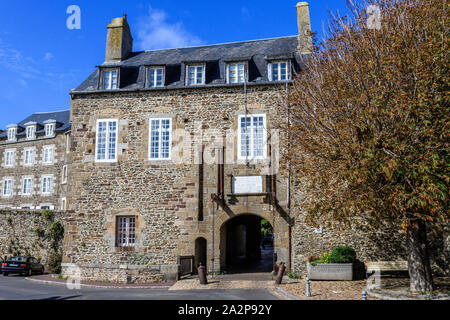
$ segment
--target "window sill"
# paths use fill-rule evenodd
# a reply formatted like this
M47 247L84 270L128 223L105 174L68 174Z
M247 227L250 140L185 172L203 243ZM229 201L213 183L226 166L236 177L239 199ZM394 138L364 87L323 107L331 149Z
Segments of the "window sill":
M115 249L115 251L119 253L122 252L136 252L135 247L120 247L116 246Z

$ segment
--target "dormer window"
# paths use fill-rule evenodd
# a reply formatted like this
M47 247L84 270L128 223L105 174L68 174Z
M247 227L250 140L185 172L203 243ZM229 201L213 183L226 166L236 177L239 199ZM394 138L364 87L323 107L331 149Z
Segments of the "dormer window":
M45 136L47 137L51 137L55 135L56 120L48 120L44 122L45 128Z
M242 62L238 63L231 63L227 65L227 82L232 84L243 83L246 81L247 75L246 64L245 62Z
M31 126L27 127L27 139L34 139L35 137L35 126Z
M269 64L269 80L272 81L286 81L291 79L290 65L290 61L274 61Z
M103 89L106 90L114 90L118 88L118 73L117 69L113 69L115 70L107 70L103 71L104 76L103 77Z
M17 127L12 127L7 129L7 133L8 141L15 141L16 139Z
M148 70L148 87L153 88L164 87L165 77L164 67L149 67Z
M204 64L202 65L188 65L187 68L187 84L190 85L204 85L205 83L205 66Z
M36 123L27 123L26 126L26 137L28 140L32 140L36 138Z

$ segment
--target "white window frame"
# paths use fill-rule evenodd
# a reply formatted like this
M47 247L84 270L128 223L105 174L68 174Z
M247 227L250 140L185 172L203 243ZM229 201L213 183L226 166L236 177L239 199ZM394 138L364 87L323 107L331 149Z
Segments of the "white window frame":
M118 161L118 147L119 125L119 120L117 119L98 119L97 121L96 128L96 132L95 155L95 162L98 163L114 163ZM99 129L99 123L101 122L106 122L106 130L105 153L105 159L98 159L99 153L98 155ZM109 136L110 132L109 128L109 124L113 122L117 123L116 124L116 128L115 147L115 155L114 159L109 159L108 153L109 149L109 143L110 145Z
M44 146L43 151L43 164L52 164L54 163L55 155L55 147L53 146ZM52 156L51 157L50 159L46 159L47 157L47 150L51 150L51 153L48 153Z
M147 87L150 88L161 88L165 86L165 67L161 66L155 66L153 67L148 67L147 70ZM162 76L161 85L157 85L157 71L160 70L162 71ZM154 74L153 79L151 79L150 75L150 71L153 71L151 70L155 71ZM152 82L153 81L155 85L153 86L151 86Z
M12 195L12 191L13 179L9 178L5 178L7 179L3 179L2 194L5 197L11 197Z
M227 66L226 73L227 83L230 84L242 84L246 82L248 82L248 63L244 61L245 62L236 62L228 63ZM238 68L237 70L237 82L232 82L230 69L231 69L232 66L238 66L236 67L239 68L239 65L243 65L244 69L244 78L242 82L239 81L239 69Z
M288 60L279 60L275 61L271 61L268 65L268 77L271 82L277 82L290 81L291 79L291 62ZM287 67L286 73L287 71L286 80L282 80L278 79L279 76L281 79L281 71L279 71L279 74L277 75L277 79L274 79L273 69L273 65L278 63L279 67L281 63L286 63ZM280 68L278 69L281 70L282 69Z
M45 124L45 133L46 137L51 137L55 135L55 127L56 127L55 123L47 123L49 124Z
M26 127L26 136L27 140L34 140L36 137L36 127L35 125L31 125Z
M116 218L116 247L122 248L125 247L135 247L137 238L136 226L137 218L136 216L120 216ZM122 219L124 224L124 228L121 228ZM124 239L120 236L124 233ZM130 236L133 235L133 237Z
M17 127L11 127L13 128L8 128L7 131L7 137L8 141L15 141L16 139L17 131Z
M32 193L33 179L30 177L26 177L24 178L23 179L23 184L22 195L26 196L30 196ZM29 181L29 184L25 183Z
M172 118L150 118L149 121L149 144L148 157L150 161L164 161L171 160L172 158L172 125ZM162 158L162 147L161 149L162 141L162 124L161 126L162 121L166 121L168 120L170 124L169 129L169 157L167 158ZM159 121L159 143L158 158L156 158L152 157L152 121Z
M61 180L62 182L60 183L64 184L67 183L68 169L68 165L64 165L62 168L62 176Z
M49 195L52 193L53 187L53 176L49 175L45 175L43 176L42 177L42 194L45 195ZM49 183L46 183L46 181L49 181Z
M190 65L186 65L186 85L189 86L194 86L205 85L206 79L206 64L188 64ZM195 68L194 76L195 82L196 83L189 83L189 68ZM197 83L198 77L198 67L201 67L202 69L202 79L201 83Z
M34 164L34 156L35 150L33 148L29 148L24 150L24 165L26 166L30 166ZM27 157L27 154L29 154L29 157Z
M5 167L14 167L15 163L15 151L13 150L6 150L5 153ZM13 156L10 156L11 155Z
M267 158L267 119L266 114L250 114L246 115L239 115L238 120L238 148L237 152L239 160L262 160ZM253 117L263 117L263 156L255 156L254 153L255 149L254 148L255 139L254 134ZM242 139L241 122L243 118L250 118L251 120L247 130L250 130L250 156L242 156L241 150L242 146Z
M117 69L104 69L102 72L102 89L105 90L115 90L119 89L119 70ZM116 83L114 88L113 82L113 78L114 79L113 75L114 71L116 74L115 79ZM108 81L109 82L105 82L105 78L107 74L109 74Z

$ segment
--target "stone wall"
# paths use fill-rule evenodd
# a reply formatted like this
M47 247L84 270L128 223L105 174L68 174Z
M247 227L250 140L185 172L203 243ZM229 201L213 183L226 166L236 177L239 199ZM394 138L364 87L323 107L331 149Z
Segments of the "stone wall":
M319 256L325 252L329 252L337 246L350 246L354 248L357 254L357 259L362 262L391 261L404 261L408 260L406 248L406 236L404 231L398 226L391 224L384 224L379 229L375 230L362 223L354 223L349 227L341 229L335 228L322 228L322 233L316 233L315 228L305 223L304 218L301 214L297 213L293 235L293 244L294 250L293 254L294 270L297 274L306 274L306 262L310 256ZM433 273L436 275L450 275L449 260L450 262L450 247L449 228L447 225L442 231L437 233L429 232L428 238L429 242L429 250Z
M24 211L0 210L0 257L8 257L20 255L30 255L41 261L48 271L48 264L50 257L56 253L60 253L62 248L62 237L52 249L52 237L49 237L51 225L57 221L64 225L64 213L55 212L48 216L43 215L41 211Z

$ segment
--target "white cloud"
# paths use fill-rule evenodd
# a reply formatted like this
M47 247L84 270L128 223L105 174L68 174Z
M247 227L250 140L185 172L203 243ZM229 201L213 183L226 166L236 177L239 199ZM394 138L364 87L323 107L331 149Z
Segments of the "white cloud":
M137 46L139 50L148 50L159 49L176 48L190 46L200 45L203 43L201 39L193 34L186 30L182 22L171 24L167 21L167 15L165 11L157 9L153 9L150 5L148 15L139 19L137 39Z
M20 85L25 88L29 87L28 86L28 83L23 79L18 79L17 81L19 85Z
M43 59L46 61L48 61L52 59L53 58L53 54L50 52L46 52Z
M6 44L0 38L0 69L3 68L11 72L15 73L18 77L17 81L20 85L24 86L28 85L27 80L37 80L44 81L53 85L61 84L60 79L68 77L74 78L73 71L67 72L52 72L50 71L56 68L52 65L43 66L39 59L35 59ZM50 52L47 52L43 59L48 61L54 57Z

